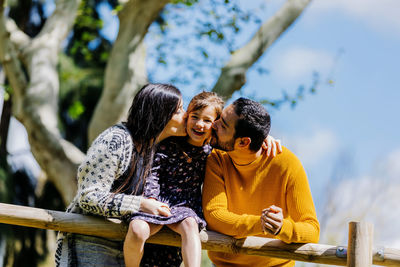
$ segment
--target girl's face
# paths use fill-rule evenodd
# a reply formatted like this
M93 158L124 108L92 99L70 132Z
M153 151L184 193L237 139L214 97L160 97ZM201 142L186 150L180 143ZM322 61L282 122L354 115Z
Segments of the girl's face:
M174 114L161 133L157 141L158 142L159 142L166 138L173 136L186 136L186 128L185 130L186 124L186 113L184 109L183 108L183 104L181 100L178 110L174 113Z
M188 142L195 146L203 146L206 140L210 138L212 130L212 125L215 120L217 116L214 106L208 106L202 109L188 113L187 126L187 133L189 137Z

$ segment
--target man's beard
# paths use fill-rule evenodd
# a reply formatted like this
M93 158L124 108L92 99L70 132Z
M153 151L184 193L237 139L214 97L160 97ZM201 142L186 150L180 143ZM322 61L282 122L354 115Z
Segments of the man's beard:
M213 131L210 143L212 147L223 151L229 152L234 150L234 145L235 139L233 138L230 140L226 142L221 142L218 137L215 131Z

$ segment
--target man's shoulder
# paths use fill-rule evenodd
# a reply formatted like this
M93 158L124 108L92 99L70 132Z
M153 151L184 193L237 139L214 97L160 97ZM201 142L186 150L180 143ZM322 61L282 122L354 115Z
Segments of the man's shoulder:
M214 148L208 156L207 159L207 167L218 168L219 168L225 165L229 162L229 156L227 152L217 149Z
M228 153L225 151L224 151L217 149L213 148L215 149L212 149L212 151L209 156L209 159L218 160L228 159L229 157Z
M282 152L278 154L277 155L277 159L287 159L298 160L297 156L290 150L287 147L283 146L282 147Z
M265 157L268 164L273 164L274 166L286 169L289 169L302 167L301 161L299 159L292 151L287 148L283 146L282 147L282 152L278 154L274 157L270 159L269 158L271 157Z

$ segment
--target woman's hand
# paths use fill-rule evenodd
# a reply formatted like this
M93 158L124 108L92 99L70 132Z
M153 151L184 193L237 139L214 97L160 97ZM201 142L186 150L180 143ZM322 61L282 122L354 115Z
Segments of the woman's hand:
M277 153L281 153L282 151L281 141L279 139L275 139L275 138L269 135L268 135L266 139L264 140L263 145L262 144L263 149L267 150L267 156L270 156L272 151L272 156L275 157Z
M141 200L140 207L140 211L151 214L164 216L167 217L171 216L171 214L170 209L168 205L162 202L160 202L154 199L148 199L144 198Z

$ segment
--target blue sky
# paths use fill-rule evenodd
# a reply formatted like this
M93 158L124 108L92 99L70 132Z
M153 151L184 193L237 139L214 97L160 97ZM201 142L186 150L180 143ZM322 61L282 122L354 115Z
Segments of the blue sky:
M309 95L293 109L287 106L272 111L272 134L280 139L300 158L308 174L319 217L324 213L327 190L330 186L336 194L334 198L337 213L332 213L323 230L321 242L346 244L347 223L351 220L365 219L375 224L376 229L375 240L380 245L400 247L400 231L395 230L392 224L400 221L397 204L399 200L395 193L385 193L393 189L398 190L400 182L400 140L399 136L400 94L399 86L400 38L400 1L390 0L318 0L313 2L296 23L271 48L261 60L260 64L271 71L267 77L260 77L250 70L249 78L244 90L258 96L279 97L280 89L295 88L299 84L310 84L312 72L316 70L320 73L322 82L330 78L334 81L333 85L322 84L315 95ZM267 1L278 6L278 1ZM338 51L342 52L337 59ZM334 238L330 233L337 234ZM336 181L330 182L333 177Z
M399 68L400 58L400 0L314 0L294 25L279 38L257 64L270 70L269 76L259 76L252 68L248 74L248 81L243 89L244 94L260 97L277 98L281 96L282 89L294 93L299 84L310 85L314 71L319 71L321 79L321 84L316 94L307 96L293 109L286 105L277 110L269 108L272 115L272 134L279 139L299 157L306 169L319 214L323 208L326 186L329 180L334 174L334 166L338 166L336 172L342 168L343 179L356 181L367 180L383 180L391 177L392 184L400 182L400 169L397 165L400 160L399 116L400 112ZM10 135L11 150L24 149L24 144L17 135ZM285 1L277 0L267 2L267 14L272 14ZM181 88L185 94L192 94L191 88ZM343 167L337 162L341 159L348 163ZM325 82L331 78L334 82L331 86ZM339 185L339 181L331 185Z
M243 91L261 97L280 97L282 88L293 93L299 84L310 84L313 71L318 71L322 79L316 95L308 95L293 109L286 105L277 110L271 109L273 122L272 133L297 154L308 172L313 192L318 201L323 194L325 182L332 174L332 168L342 154L347 154L352 160L352 171L347 178L355 178L374 173L379 164L389 156L400 149L398 116L400 112L400 92L397 80L399 72L400 20L395 15L400 13L400 1L355 1L322 0L314 1L293 26L271 47L258 64L270 69L270 74L266 77L256 75L254 70L249 72L248 82ZM272 14L282 1L267 1L273 5L270 9ZM334 85L328 85L325 81L332 78Z
M284 142L293 148L305 165L315 189L327 175L328 177L331 166L344 151L353 155L353 176L362 176L373 172L376 165L392 153L400 149L399 128L398 122L400 93L397 81L400 56L398 50L400 43L400 20L392 16L400 11L400 3L396 1L336 1L326 0L322 1L314 1L295 25L275 45L264 58L266 66L271 66L271 83L277 86L294 85L307 79L313 70L320 70L322 79L333 78L334 86L322 85L316 95L309 96L293 110L287 107L273 113L275 135L281 136ZM336 64L333 64L339 50L344 50ZM250 78L248 88L252 86ZM277 69L271 64L278 64ZM262 81L254 81L255 85Z

